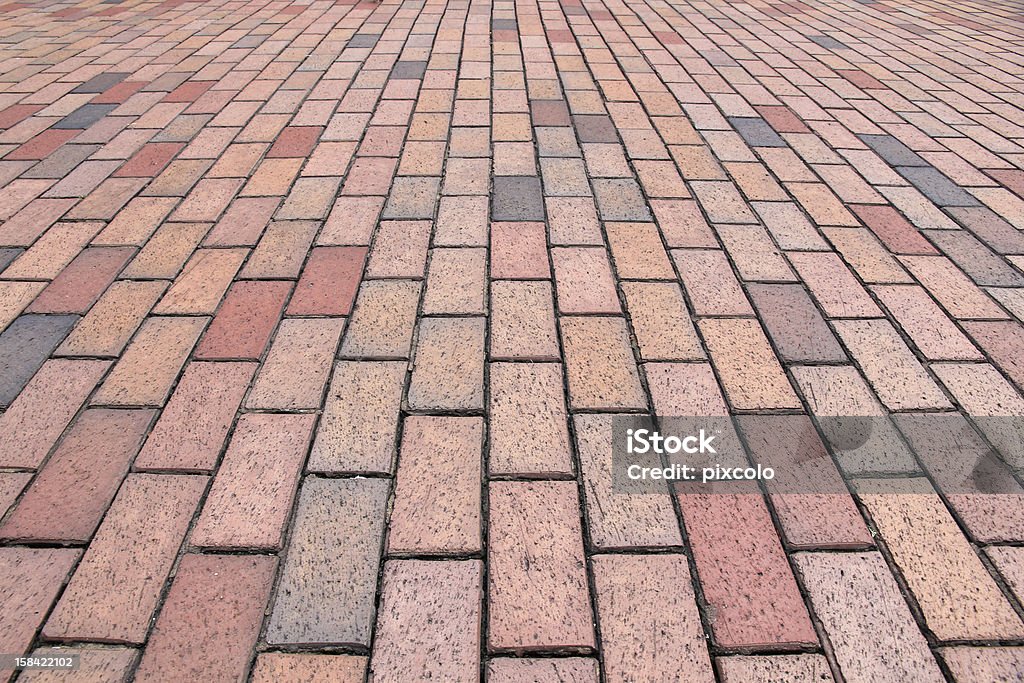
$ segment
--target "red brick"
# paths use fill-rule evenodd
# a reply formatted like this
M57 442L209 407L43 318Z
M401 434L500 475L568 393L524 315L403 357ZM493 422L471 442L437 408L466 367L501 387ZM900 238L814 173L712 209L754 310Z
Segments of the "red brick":
M894 254L938 254L937 250L924 237L919 231L890 206L852 205L852 209L865 224Z
M180 85L163 98L162 102L171 103L189 103L193 102L216 83L213 81L187 81Z
M547 279L551 277L547 254L545 227L543 223L520 222L522 223L495 222L490 225L491 243L491 263L490 276L494 279Z
M184 555L135 675L134 681L164 681L177 679L204 680L242 680L248 671L252 650L256 643L273 580L276 558L265 556ZM215 603L219 618L211 619L208 610Z
M135 463L136 469L207 471L214 469L239 405L255 371L255 363L214 363L194 362L189 364L161 416L151 433Z
M37 160L44 159L73 137L77 136L82 131L74 129L51 129L42 132L4 157L6 161L27 160Z
M191 538L192 544L199 547L280 550L292 506L292 502L311 436L314 416L307 414L250 414L240 417Z
M129 247L92 247L84 250L68 265L34 301L25 312L52 313L85 313L100 296L136 251Z
M311 251L287 310L288 315L346 315L350 313L361 276L367 252L364 247L316 247Z
M490 482L489 489L488 647L492 650L514 650L518 652L595 646L595 639L580 523L579 499L575 482Z
M312 151L323 129L320 127L304 126L285 127L277 137L273 145L267 153L267 158L284 157L308 157Z
M79 667L73 675L84 680L107 681L121 681L126 679L134 668L138 658L138 650L127 647L94 647L85 646L77 647L58 646L54 647L38 647L32 651L31 657L64 657L77 654L80 658ZM52 676L63 677L63 674L50 670L36 670L23 671L21 678L26 681L45 681Z
M0 417L0 466L34 468L39 465L111 365L108 361L55 359L45 362L17 397Z
M324 479L307 476L302 488L292 528L289 550L278 580L278 588L265 637L269 644L330 644L367 647L370 643L375 607L374 603L384 529L385 507L391 482L381 479Z
M822 626L832 645L831 650L847 681L906 680L937 682L945 680L886 563L878 553L801 553L794 556L806 590Z
M763 499L756 493L688 493L680 493L678 498L704 598L707 602L715 643L722 647L755 647L759 649L789 649L795 646L817 645L817 639L788 562ZM723 520L729 520L727 530L722 530Z
M479 552L481 548L481 495L480 491L483 438L483 419L474 417L410 416L405 419L387 545L389 554L453 554ZM437 497L437 491L445 491L444 497Z
M37 476L17 507L0 529L0 535L12 539L55 542L64 541L88 542L128 471L132 460L141 446L144 436L156 414L150 410L131 411L92 409L83 413Z
M196 359L260 359L270 337L277 324L292 286L290 282L276 281L242 281L234 283L228 292L218 312L196 350Z
M0 596L4 597L0 605L0 648L7 654L21 655L28 652L37 631L62 587L67 576L82 552L76 549L6 547L0 549Z
M483 567L479 560L448 562L421 560L391 560L384 566L380 611L370 666L375 683L410 681L410 663L415 662L415 676L421 680L438 680L469 683L480 679L480 645L482 626L482 595Z
M68 586L43 629L44 637L62 640L90 640L115 643L141 643L145 640L151 619L160 599L160 594L207 482L206 476L132 474L126 479Z
M605 674L609 680L686 681L712 683L715 679L690 578L690 572L686 557L682 555L599 555L593 559L594 581L600 625Z

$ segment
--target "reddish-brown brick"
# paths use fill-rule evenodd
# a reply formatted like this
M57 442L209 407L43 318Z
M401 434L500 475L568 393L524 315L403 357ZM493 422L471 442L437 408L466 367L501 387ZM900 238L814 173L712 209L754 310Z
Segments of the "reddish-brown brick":
M38 629L62 587L67 576L82 552L76 549L5 547L0 550L0 595L4 596L0 610L0 647L8 654L20 655L27 653Z
M241 281L235 283L228 292L218 312L196 350L196 357L202 359L260 359L270 337L277 324L292 286L290 282L278 281Z
M156 413L150 410L127 411L100 409L91 409L82 413L33 482L16 508L0 529L0 535L7 538L37 541L70 541L87 542L92 535L126 474L133 459L141 446L145 434Z

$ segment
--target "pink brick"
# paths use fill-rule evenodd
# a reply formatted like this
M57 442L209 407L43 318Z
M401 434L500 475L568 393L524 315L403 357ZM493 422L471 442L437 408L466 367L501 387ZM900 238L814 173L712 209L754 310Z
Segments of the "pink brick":
M473 417L411 416L405 419L388 538L388 551L392 554L449 554L478 552L481 548L481 454L483 442L483 420ZM442 490L446 493L441 499L435 494Z
M410 680L410 666L421 680L442 680L454 683L471 683L480 679L480 644L482 628L482 563L478 560L451 561L393 560L385 563L380 608L370 666L376 683L401 683Z
M598 555L593 560L594 581L601 635L605 674L609 680L682 681L712 683L715 679L690 577L689 567L685 555Z
M246 401L247 408L292 410L320 408L324 388L333 364L333 360L344 325L344 318L317 319L290 318L282 321L266 358Z
M248 414L239 419L191 538L192 544L200 547L278 550L281 546L293 499L312 433L314 416L307 414Z
M38 629L62 587L67 576L82 552L76 549L6 547L0 549L0 595L4 596L0 608L0 648L7 654L21 655L28 651Z
M207 482L206 477L175 475L132 474L127 478L64 593L43 629L46 638L65 640L92 640L115 643L140 643L144 640L162 589ZM144 546L146 553L138 552Z
M493 650L508 649L522 651L595 646L595 639L580 525L579 504L576 482L492 482L489 487L489 547L488 602L489 606L488 645Z
M561 365L553 363L492 363L489 368L489 450L488 471L492 474L511 474L548 476L559 473L570 474L572 469L562 369Z
M367 249L360 247L317 247L312 250L287 309L288 315L348 315L351 311L366 257Z
M254 363L214 363L194 362L189 365L134 464L139 469L197 471L210 471L215 467L225 440L245 391L253 376L256 367Z
M523 222L495 222L490 225L491 241L491 267L490 274L492 279L550 279L550 271L546 241L545 227L543 223Z
M551 250L555 273L559 311L566 314L599 313L618 314L621 310L607 253L603 248L555 248Z
M0 466L34 468L39 465L110 366L110 362L91 360L55 360L46 361L28 384L0 417Z

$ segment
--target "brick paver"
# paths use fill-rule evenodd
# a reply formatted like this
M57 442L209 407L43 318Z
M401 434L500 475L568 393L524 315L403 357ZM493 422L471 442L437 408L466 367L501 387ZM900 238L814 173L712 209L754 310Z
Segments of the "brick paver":
M205 0L18 0L0 5L0 654L80 655L80 672L20 672L17 681L723 681L1018 681L1024 662L1024 20L1013 0L750 0ZM737 417L728 456L777 468L780 477L759 487L624 493L613 474L614 426L627 418ZM837 427L841 416L872 420L867 431Z

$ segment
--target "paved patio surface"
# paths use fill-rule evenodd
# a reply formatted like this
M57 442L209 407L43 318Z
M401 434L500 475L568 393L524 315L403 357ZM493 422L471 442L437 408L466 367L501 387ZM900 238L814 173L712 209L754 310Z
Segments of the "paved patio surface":
M24 672L18 681L633 681L744 682L1020 681L1024 665L1024 432L1006 416L1024 417L1024 16L1020 2L853 0L762 1L454 0L359 2L86 0L0 4L0 654L81 655L78 672ZM611 482L613 414L658 416L769 415L740 429L754 462L812 462L817 481L841 482L835 491L622 494ZM877 462L846 462L823 425L829 416L886 416ZM764 447L781 433L789 449Z

